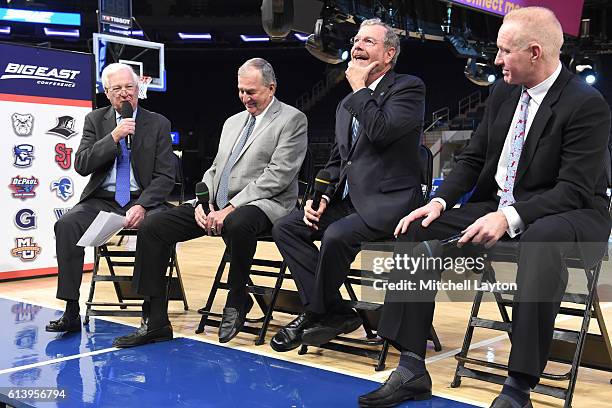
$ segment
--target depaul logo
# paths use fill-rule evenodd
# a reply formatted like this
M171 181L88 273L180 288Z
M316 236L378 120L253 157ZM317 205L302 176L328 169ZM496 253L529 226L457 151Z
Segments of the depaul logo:
M13 191L12 195L15 198L19 198L23 200L37 196L34 190L38 185L39 183L38 179L33 176L29 177L26 177L17 176L12 178L11 183L9 186Z
M65 69L60 69L52 67L30 65L15 63L8 63L4 70L4 74L0 76L0 80L15 79L35 80L37 84L45 85L49 85L61 87L75 87L75 79L80 73L80 71Z

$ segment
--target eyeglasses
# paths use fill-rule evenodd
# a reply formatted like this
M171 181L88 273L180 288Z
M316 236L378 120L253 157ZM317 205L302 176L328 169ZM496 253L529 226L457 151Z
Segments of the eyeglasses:
M129 85L121 86L114 86L110 88L107 88L108 91L114 94L118 94L122 91L124 90L128 93L132 93L133 92L135 88L135 84L127 84Z
M372 47L376 45L377 43L373 38L367 37L363 38L355 36L350 39L350 44L353 45L357 43L361 42L367 47Z

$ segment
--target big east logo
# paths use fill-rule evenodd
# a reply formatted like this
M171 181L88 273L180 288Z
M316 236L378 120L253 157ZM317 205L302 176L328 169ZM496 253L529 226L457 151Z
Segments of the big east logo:
M12 178L11 184L8 186L13 190L12 194L14 198L19 198L23 200L34 197L36 196L35 189L39 183L38 179L34 177L25 177L17 176Z
M55 161L59 166L61 168L65 170L69 169L71 165L72 153L73 149L68 147L63 143L59 143L55 145L55 150L56 154L55 157Z

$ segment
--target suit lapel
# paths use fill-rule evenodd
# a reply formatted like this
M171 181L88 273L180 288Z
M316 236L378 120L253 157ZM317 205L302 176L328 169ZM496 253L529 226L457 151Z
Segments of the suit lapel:
M370 92L375 98L379 106L381 105L387 96L389 88L394 84L396 75L394 71L388 71L384 76L373 91ZM360 139L363 132L363 126L359 125L358 134L355 142L351 144L351 148L348 154L348 157L351 157ZM349 115L348 128L348 140L351 140L352 136L352 117L353 116Z
M140 162L145 159L143 156L143 148L144 138L148 135L151 123L149 116L149 112L141 107L138 107L138 112L136 118L136 124L135 133L132 139L131 157L132 167L134 169L136 181L140 184L140 177L138 173L138 169L141 168Z
M491 152L495 153L490 162L494 163L494 169L499 161L503 147L509 131L512 121L521 93L521 87L517 86L512 91L507 99L503 102L493 123L492 128L491 137L488 148L490 153Z
M563 68L559 76L547 93L533 120L524 146L522 151L517 170L517 174L515 184L518 183L527 170L536 150L538 142L545 128L553 113L552 106L557 102L564 87L571 77L571 75L567 69Z

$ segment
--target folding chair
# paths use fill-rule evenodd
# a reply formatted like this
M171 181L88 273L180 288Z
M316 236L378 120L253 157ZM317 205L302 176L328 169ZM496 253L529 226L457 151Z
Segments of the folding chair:
M374 281L384 279L384 275L378 275L371 272L351 268L344 285L349 297L344 303L356 310L361 317L366 335L366 339L361 339L344 336L338 336L333 340L318 347L369 358L376 360L375 370L380 371L384 369L389 346L388 340L378 337L375 333L383 304L359 300L352 285L361 287L372 286ZM422 186L425 199L429 197L431 192L433 175L433 154L427 146L421 145L420 150ZM443 348L432 325L429 338L433 343L435 351L439 351ZM298 353L302 355L308 352L308 345L302 345Z
M138 317L142 315L141 308L144 297L134 292L131 287L132 275L116 275L116 268L129 268L131 273L134 266L135 250L125 249L113 249L110 242L94 248L94 266L88 298L86 302L86 311L84 324L89 324L89 316L123 316ZM183 301L184 310L189 310L176 253L176 244L172 250L171 256L168 263L167 288L168 301ZM94 302L96 282L112 282L117 298L117 302ZM175 184L180 186L179 205L184 201L184 182L181 162L179 157L174 154L176 167L175 178ZM121 246L126 238L137 236L137 229L124 229L118 232L119 240L116 246ZM100 259L105 259L110 275L100 275ZM137 308L137 310L126 310L129 308ZM176 276L174 276L174 270L176 270Z
M565 292L561 302L574 304L578 306L561 306L558 315L582 317L579 330L555 328L550 352L549 361L570 365L568 371L561 374L544 372L540 378L556 381L567 381L567 387L561 387L544 384L538 384L533 391L564 400L564 408L570 408L580 366L612 372L612 347L609 334L605 324L597 292L597 285L603 262L608 259L608 253L592 267L586 266L578 256L566 257L565 262L569 275L575 269L584 271L587 283L586 294ZM451 388L460 387L462 377L466 377L503 385L506 376L467 367L466 364L501 370L507 372L508 368L506 364L496 363L468 356L475 327L506 332L512 341L512 324L507 309L512 307L512 300L506 296L512 296L514 291L492 291L503 321L481 318L478 314L483 299L484 291L477 291L473 303L461 351L455 357L458 362ZM517 263L519 246L517 242L500 241L486 252L485 268L480 282L496 282L495 271L492 264L496 262L504 262ZM601 334L588 333L590 318L595 318ZM610 188L612 176L608 173L608 184ZM607 168L610 174L610 167L608 163Z
M247 291L253 295L264 316L257 319L246 318L246 322L250 324L243 327L242 332L253 334L257 336L255 344L260 345L265 342L265 336L274 310L290 313L299 313L302 307L297 292L280 289L285 278L291 278L290 274L286 274L287 268L286 264L282 261L258 258L254 258L252 264L247 287ZM225 268L231 260L231 248L226 247L216 272L212 287L204 307L197 311L202 315L196 334L204 332L206 326L219 327L222 314L211 311L218 289L229 290L227 283L222 281ZM300 192L296 207L301 208L312 187L314 179L314 170L311 154L308 149L298 176ZM251 276L270 277L277 279L274 287L253 284ZM274 242L269 232L256 238L258 242ZM257 269L260 267L274 268L272 271ZM262 325L256 327L257 323Z

